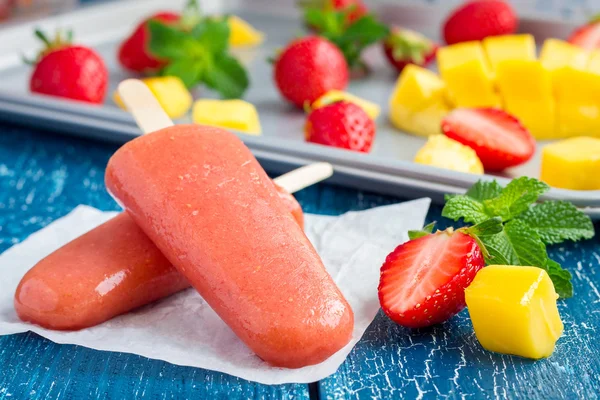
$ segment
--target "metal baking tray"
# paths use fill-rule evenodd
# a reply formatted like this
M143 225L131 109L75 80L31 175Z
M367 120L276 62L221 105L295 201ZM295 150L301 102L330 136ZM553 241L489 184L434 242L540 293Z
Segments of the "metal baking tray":
M413 163L412 158L425 139L400 132L391 126L387 118L387 103L396 75L386 63L378 45L368 49L365 57L373 72L365 79L352 81L348 91L382 105L382 113L377 122L377 136L371 154L363 154L307 143L303 139L304 113L282 101L272 81L272 67L266 59L303 31L294 0L255 0L251 1L201 0L203 11L208 14L236 13L266 33L267 40L260 48L235 51L249 69L251 86L244 98L258 107L264 136L258 137L239 134L267 169L277 173L316 160L330 161L336 172L331 182L358 188L407 197L427 195L440 202L444 193L461 193L482 176L445 170ZM73 29L79 42L92 46L104 57L110 71L111 93L121 80L132 76L123 71L116 62L116 46L142 18L159 9L182 9L185 0L147 0L138 1L111 2L81 8L69 13L2 29L0 35L0 119L80 136L121 143L136 137L140 134L132 118L125 112L116 107L108 95L104 106L93 106L71 101L31 94L28 90L29 68L20 61L23 54L32 56L39 47L32 35L34 26L50 31L58 27L69 27ZM388 23L394 23L420 31L438 41L440 25L447 12L433 7L399 4L383 1L370 3L372 10ZM539 42L549 37L565 38L574 27L557 20L521 19L520 31L532 33ZM580 191L552 189L545 198L569 200L593 215L600 213L600 191ZM508 178L525 175L538 177L539 153L524 166L507 171L504 176L485 176L506 182ZM208 89L200 88L194 92L195 97L215 97ZM188 118L177 123L191 122Z

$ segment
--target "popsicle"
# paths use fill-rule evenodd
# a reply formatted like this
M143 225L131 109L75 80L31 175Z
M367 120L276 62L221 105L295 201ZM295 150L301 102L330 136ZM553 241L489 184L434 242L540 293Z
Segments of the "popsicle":
M353 327L353 314L349 305L325 269L318 255L298 225L279 199L274 186L251 153L235 135L219 128L196 125L177 125L138 138L122 146L108 162L105 178L110 193L124 205L134 220L242 341L262 359L275 366L297 368L321 362L346 345L351 338Z

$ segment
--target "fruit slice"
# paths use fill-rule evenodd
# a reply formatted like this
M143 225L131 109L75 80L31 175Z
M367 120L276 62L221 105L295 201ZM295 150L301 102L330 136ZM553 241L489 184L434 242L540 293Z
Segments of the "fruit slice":
M311 106L312 109L316 109L338 101L347 101L355 104L359 106L368 114L371 119L376 120L380 113L380 106L377 104L364 99L347 92L336 90L330 90L315 101Z
M597 15L588 23L580 27L574 31L568 39L569 43L587 50L592 50L600 48L600 21Z
M547 39L544 43L540 55L540 59L542 66L552 73L553 75L558 71L566 67L570 67L575 69L582 70L586 68L589 58L589 53L586 51L578 47L564 41L556 39Z
M493 75L488 65L480 41L471 41L440 48L437 52L438 67L441 75L447 86L451 100L457 107L500 107L501 103L499 96L495 93L493 83Z
M484 265L482 253L475 240L464 233L447 230L409 241L397 247L386 259L382 267L378 292L382 309L392 320L401 325L412 328L424 327L443 322L463 309L465 305L464 290L471 282L477 273Z
M235 15L229 16L227 21L230 29L229 44L233 47L252 47L260 45L264 40L264 34L256 29L246 21Z
M483 174L484 171L482 163L473 149L458 142L442 135L430 136L426 144L415 154L414 162L421 164L462 172L477 174Z
M440 126L442 118L450 111L446 101L446 87L443 81L433 72L415 65L408 65L400 74L389 100L390 120L395 127L401 130L421 136L441 134Z
M493 71L497 71L499 64L506 60L527 60L532 61L536 59L536 49L535 40L533 36L529 34L521 34L517 35L508 35L488 37L482 41L484 49Z
M547 183L551 186L559 188L577 190L596 190L600 189L600 146L600 139L588 137L576 137L549 144L542 149L541 174L541 180Z
M536 139L549 139L556 136L555 117L556 107L553 95L551 73L537 60L505 60L498 64L496 71L496 83L504 103L504 110L518 118Z
M253 104L239 99L227 100L200 99L195 102L193 106L192 115L194 123L227 128L253 135L261 135L261 128L257 111Z
M489 109L456 109L447 116L442 123L442 130L446 136L472 148L477 154L486 170L493 171L500 171L506 168L521 164L529 160L535 152L535 140L526 128L514 117L502 110L487 108Z
M551 356L556 342L563 332L563 326L556 304L557 295L550 279L545 270L536 267L518 266L490 265L478 272L475 278L465 291L466 301L477 339L485 349L499 353L510 354L536 359Z
M157 99L161 106L171 118L179 118L185 115L190 109L193 100L192 96L179 77L169 76L163 76L161 77L152 77L142 79ZM116 90L113 95L114 101L120 108L127 109Z

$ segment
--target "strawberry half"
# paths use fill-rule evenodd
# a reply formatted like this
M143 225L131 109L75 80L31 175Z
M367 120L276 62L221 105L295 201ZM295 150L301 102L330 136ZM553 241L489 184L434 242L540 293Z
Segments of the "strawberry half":
M446 136L474 149L481 161L486 171L500 171L526 162L533 156L536 146L535 140L528 130L514 117L502 110L491 108L459 108L448 114L442 121L442 131Z
M415 239L398 246L386 259L381 269L378 293L382 309L393 321L405 327L414 328L426 327L443 322L461 311L466 306L464 291L472 281L479 270L484 267L484 258L476 240L467 234L449 229Z
M421 66L425 66L431 62L434 58L437 50L437 46L434 42L417 32L399 27L392 27L389 36L382 42L384 53L390 64L400 73L408 64L413 64Z
M590 51L595 49L600 48L600 16L595 16L597 17L592 18L588 23L580 27L573 32L569 38L568 42L574 45Z

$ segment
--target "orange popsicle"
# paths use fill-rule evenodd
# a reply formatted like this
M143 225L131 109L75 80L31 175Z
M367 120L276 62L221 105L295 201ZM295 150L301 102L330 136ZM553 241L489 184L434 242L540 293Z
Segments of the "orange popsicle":
M319 257L303 232L278 197L276 189L251 153L235 135L218 128L195 125L179 125L142 136L124 145L109 161L106 173L107 188L126 208L140 227L228 325L259 357L275 366L296 368L321 362L346 345L352 336L354 313L325 269Z
M175 293L190 286L187 282L135 223L127 213L122 213L57 250L42 260L26 273L16 290L14 302L17 314L21 320L34 323L49 329L72 330L87 328L101 323L116 316ZM280 197L299 225L303 224L302 209L294 197L283 188L276 186Z

